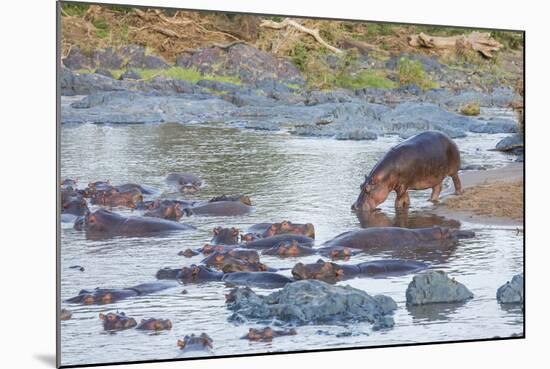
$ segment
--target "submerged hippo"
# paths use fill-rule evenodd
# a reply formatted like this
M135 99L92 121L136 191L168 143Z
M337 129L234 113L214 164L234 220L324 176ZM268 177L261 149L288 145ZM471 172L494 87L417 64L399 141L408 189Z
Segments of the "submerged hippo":
M225 194L220 196L214 197L209 200L209 202L228 201L233 201L240 202L245 205L252 206L252 203L250 197L245 195L225 195Z
M142 202L143 198L142 194L139 190L134 188L127 191L121 192L115 188L111 188L113 189L97 191L90 196L90 202L95 205L99 205L111 207L123 207L136 208L138 203Z
M241 285L251 287L265 288L267 289L284 287L288 283L294 282L293 280L280 274L272 272L235 272L233 273L228 273L223 275L222 281L234 285Z
M86 231L87 235L93 236L103 237L124 236L128 237L139 236L150 236L161 232L174 231L182 231L196 229L192 226L168 220L155 218L134 216L123 216L104 209L100 209L88 214L75 223L75 228Z
M296 280L311 279L321 280L328 283L335 283L342 280L360 277L382 277L412 273L428 268L427 264L421 262L406 260L381 260L365 262L354 265L349 265L345 264L341 265L330 262L326 262L320 259L316 263L308 264L299 263L294 266L292 270L292 275Z
M297 234L306 236L313 239L315 238L315 233L313 224L309 223L303 224L298 224L294 223L285 220L279 223L274 223L269 226L269 228L264 231L262 235L263 238L270 237L281 234Z
M296 335L297 331L293 328L286 330L275 330L270 327L266 327L261 329L250 328L248 333L241 339L247 339L251 341L270 341L274 338L283 336Z
M231 228L227 228L217 227L213 229L213 237L210 244L217 245L235 245L239 243L239 230L233 227Z
M110 313L104 314L100 312L99 317L103 322L103 326L104 330L109 331L122 330L129 329L134 327L138 324L135 319L130 317L127 317L124 312L117 312L115 313Z
M170 330L172 327L172 322L168 319L162 319L151 318L147 319L142 319L138 326L137 325L136 329L141 330L151 330L155 331L166 330Z
M185 213L180 203L170 200L159 200L150 206L151 208L150 210L144 213L144 216L153 217L178 221Z
M330 258L334 260L340 259L347 260L351 257L359 253L361 251L348 248L350 247L334 246L330 246L326 247L322 247L314 250L321 255Z
M450 138L441 132L427 131L414 136L394 147L376 164L360 187L360 193L356 201L352 206L352 210L361 211L372 211L380 204L385 201L391 191L395 191L397 195L395 202L395 208L408 207L410 201L407 191L411 189L416 190L432 189L431 201L438 201L442 186L442 182L445 177L451 176L457 194L462 193L461 183L458 174L460 166L460 154L457 146Z
M202 188L203 184L203 180L199 177L193 174L189 173L172 173L167 176L166 180L169 185L173 186L178 189L178 191L185 193L190 193L190 194L198 192Z
M295 234L280 234L282 235L271 236L273 237L262 238L249 242L244 243L242 247L250 248L255 249L266 249L270 248L275 247L283 243L295 241L299 244L303 246L309 246L313 245L314 241L312 238L306 236Z
M234 249L227 251L213 252L201 262L208 266L218 266L223 265L228 258L236 259L246 261L252 263L258 263L260 259L259 260L259 255L255 250L238 249Z
M88 213L89 209L85 198L71 187L68 187L61 190L61 214L68 214L78 216L82 216Z
M275 246L262 251L262 255L269 255L281 257L295 257L311 255L318 252L310 246L304 246L300 244L295 240L290 241L282 242Z
M254 207L247 205L237 201L217 201L213 202L209 202L197 205L186 209L187 212L192 215L205 216L236 216L245 215L250 213L254 211Z
M373 250L382 251L389 249L419 249L426 248L433 249L442 248L456 244L458 239L456 230L450 230L449 228L436 226L431 228L410 229L395 227L375 227L345 232L322 244L326 247L331 247L336 246L369 251Z
M131 287L119 289L99 288L92 290L81 290L77 296L68 299L64 302L71 303L76 303L88 305L95 304L107 304L116 302L127 298L146 295L164 290L174 286L174 284L168 283L152 282L154 283L145 283Z
M207 335L206 333L202 333L202 334L198 336L194 334L187 335L182 339L178 339L177 345L181 350L186 351L200 350L209 351L213 348L213 342L212 338Z
M213 281L221 281L224 273L213 270L206 266L193 264L180 268L169 268L167 267L159 270L156 274L156 279L174 279L184 284L193 283L199 283Z

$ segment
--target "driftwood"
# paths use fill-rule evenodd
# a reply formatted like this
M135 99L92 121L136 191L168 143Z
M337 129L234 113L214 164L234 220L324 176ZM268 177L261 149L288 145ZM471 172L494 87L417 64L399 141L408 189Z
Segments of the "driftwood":
M492 58L494 53L504 46L490 36L490 33L473 32L467 35L461 35L445 37L431 36L421 33L417 35L410 35L408 38L409 45L415 47L422 47L440 49L453 49L468 48L480 53L483 56L487 58Z
M308 28L293 20L289 18L285 18L282 22L276 22L269 20L263 20L260 25L260 27L275 29L293 28L299 31L313 36L315 40L326 48L336 53L341 53L343 51L327 43L320 35L318 29L312 29Z

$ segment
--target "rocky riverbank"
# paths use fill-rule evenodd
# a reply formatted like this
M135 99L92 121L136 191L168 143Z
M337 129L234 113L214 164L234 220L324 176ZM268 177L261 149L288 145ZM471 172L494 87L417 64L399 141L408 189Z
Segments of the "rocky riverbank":
M172 66L159 57L145 54L145 49L137 46L106 50L87 56L77 49L64 59L60 72L62 123L133 124L146 123L155 124L168 122L186 124L219 122L238 127L265 130L284 130L297 135L327 137L343 140L371 140L386 134L396 134L404 138L426 130L440 130L454 138L463 137L469 133L518 133L518 125L513 116L484 118L463 115L459 112L468 104L476 104L483 108L506 108L520 97L511 88L494 88L490 93L473 89L453 90L447 87L423 90L414 84L391 89L371 88L322 91L304 88L304 80L299 71L288 62L247 45L239 44L226 48L209 47L180 58ZM497 145L497 149L522 154L523 138L516 135ZM443 73L445 67L433 59L428 66L437 73ZM127 70L116 77L113 72L123 67ZM212 74L214 66L224 77Z

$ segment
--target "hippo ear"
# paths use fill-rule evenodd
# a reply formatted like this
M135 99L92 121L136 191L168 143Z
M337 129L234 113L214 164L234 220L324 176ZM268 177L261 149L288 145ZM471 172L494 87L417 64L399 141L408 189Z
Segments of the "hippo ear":
M181 348L184 348L186 344L184 340L180 339L178 339L177 342L177 346Z
M239 235L239 231L238 229L233 227L232 230L232 234L233 236L237 236Z
M215 227L213 230L213 234L216 235L218 235L221 229L221 227Z

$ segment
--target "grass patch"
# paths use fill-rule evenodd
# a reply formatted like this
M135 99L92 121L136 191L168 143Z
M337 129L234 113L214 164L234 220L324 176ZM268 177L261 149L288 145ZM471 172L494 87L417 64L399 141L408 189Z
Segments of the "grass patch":
M368 88L391 89L396 87L396 83L388 79L383 71L371 70L364 70L355 75L347 75L341 76L337 79L336 83L339 87L357 90L357 89Z
M83 17L89 8L89 5L79 4L72 4L62 3L61 5L61 9L63 10L62 14L66 14L67 16L82 17Z
M181 80L195 84L200 80L211 80L221 82L230 83L238 85L243 84L237 77L217 75L203 75L198 71L194 69L189 69L178 67L172 67L167 69L142 69L136 68L132 69L140 75L142 79L146 81L158 76L170 79ZM115 79L119 79L122 74L127 71L124 69L108 69ZM74 71L80 74L87 74L94 73L96 69L80 69Z
M110 32L108 24L103 20L96 20L92 22L92 23L96 29L96 36L100 38L105 38L109 36Z
M399 84L403 86L404 85L415 84L419 87L424 90L436 88L437 84L430 79L426 74L422 65L420 61L416 60L412 60L404 57L399 60L399 68L398 72Z

